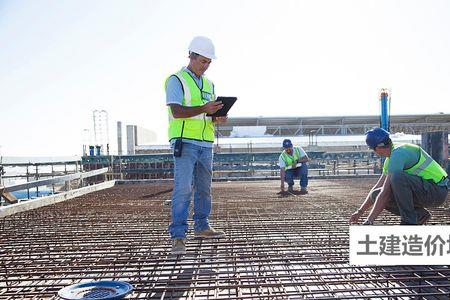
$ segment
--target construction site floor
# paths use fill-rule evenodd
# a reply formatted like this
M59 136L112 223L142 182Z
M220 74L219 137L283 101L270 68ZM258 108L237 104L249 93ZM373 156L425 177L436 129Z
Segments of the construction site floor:
M130 282L135 289L126 299L372 299L450 299L450 266L423 266L357 267L349 265L349 218L365 197L376 179L341 179L337 180L311 180L308 195L282 197L278 195L279 181L213 182L213 205L210 220L213 227L226 232L226 239L198 240L192 238L192 217L186 256L170 256L171 243L167 230L170 220L170 200L172 188L171 183L135 184L117 185L109 189L89 194L57 204L17 214L0 219L0 299L57 299L57 293L61 288L75 283L96 280L118 280ZM431 210L433 214L431 224L450 225L450 210L447 199L445 206ZM377 223L399 224L399 217L383 212Z

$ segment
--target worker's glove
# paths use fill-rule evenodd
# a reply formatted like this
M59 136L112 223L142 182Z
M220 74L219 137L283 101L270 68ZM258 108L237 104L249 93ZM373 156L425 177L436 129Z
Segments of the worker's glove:
M366 220L361 224L364 225L373 225L373 222L368 219Z

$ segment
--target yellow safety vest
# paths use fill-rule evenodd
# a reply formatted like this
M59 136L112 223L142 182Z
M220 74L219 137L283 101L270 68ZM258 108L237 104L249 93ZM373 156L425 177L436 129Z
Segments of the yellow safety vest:
M426 152L422 148L417 145L411 144L404 144L402 145L394 145L391 154L397 149L404 147L411 150L415 151L420 152L419 160L416 164L409 168L403 170L408 174L420 176L426 180L433 180L433 182L438 183L444 179L448 176L445 170ZM387 157L383 165L383 173L386 174L389 166L390 159L391 158Z
M201 141L214 142L214 125L211 117L206 116L206 112L189 118L174 118L170 107L168 107L169 123L169 140L177 138L189 139ZM192 107L200 106L210 101L214 101L215 99L213 83L204 76L202 76L202 89L199 88L191 74L190 74L184 69L171 76L176 76L181 83L183 89L184 95L182 103L183 106ZM165 86L167 86L167 82L170 76L166 79Z
M296 147L295 146L292 156L288 154L285 150L281 153L281 157L285 163L285 170L292 169L293 167L294 161L298 160L300 157L300 150Z

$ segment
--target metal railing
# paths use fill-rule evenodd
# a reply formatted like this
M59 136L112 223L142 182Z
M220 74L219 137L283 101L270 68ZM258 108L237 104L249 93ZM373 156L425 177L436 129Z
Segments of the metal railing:
M108 168L102 168L96 170L85 172L79 172L72 174L60 176L52 178L42 179L19 184L17 184L6 186L0 186L0 198L3 198L10 204L18 202L18 200L12 193L16 191L27 190L34 188L38 189L39 187L44 186L52 185L60 183L64 183L68 187L67 190L71 189L70 181L75 180L79 180L78 186L80 187L84 186L84 179L108 173ZM2 200L0 203L3 204Z
M93 170L101 168L108 167L109 171L107 175L110 179L129 180L168 178L173 178L173 158L172 154L148 154L144 155L106 156L82 157L83 170ZM279 168L278 164L279 152L263 152L259 153L214 153L213 169L215 178L238 177L264 177L279 176ZM350 152L307 152L311 160L308 164L310 171L310 175L322 176L327 175L344 175L345 172L350 175L369 174L376 174L379 170L379 159L374 156L372 152L360 151Z

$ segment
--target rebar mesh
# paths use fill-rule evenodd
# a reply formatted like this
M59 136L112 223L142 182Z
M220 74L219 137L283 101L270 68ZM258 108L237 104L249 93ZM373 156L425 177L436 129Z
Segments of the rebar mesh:
M348 220L350 215L364 198L374 181L366 179L347 180L315 180L310 182L309 195L282 197L276 194L279 182L225 182L212 184L214 201L211 219L213 227L226 231L227 239L205 240L188 239L186 256L170 256L171 245L166 228L170 221L170 207L165 202L171 197L171 186L167 184L121 185L61 203L0 219L0 299L56 298L58 290L68 285L89 280L119 280L131 282L135 289L128 299L416 299L450 299L450 266L353 267L348 264ZM448 206L434 209L431 223L450 225L450 210ZM399 218L387 213L382 215L381 221L390 224L399 224Z

